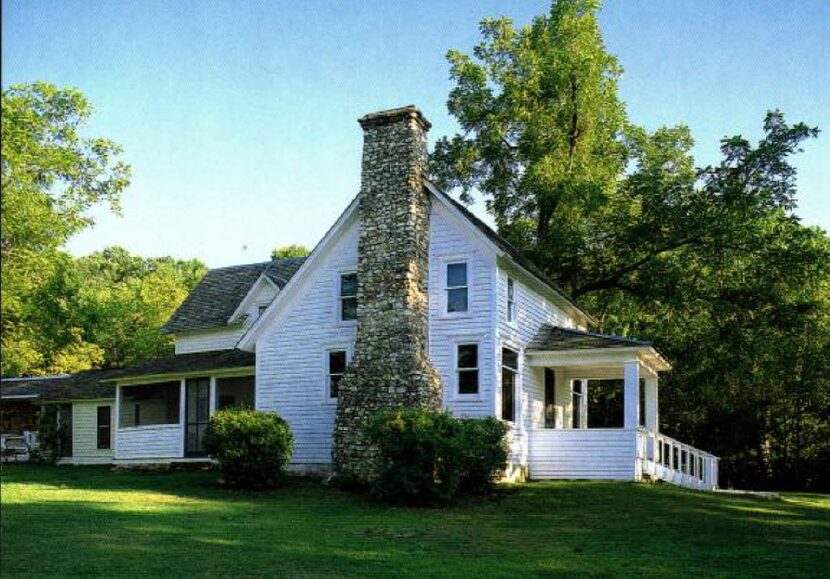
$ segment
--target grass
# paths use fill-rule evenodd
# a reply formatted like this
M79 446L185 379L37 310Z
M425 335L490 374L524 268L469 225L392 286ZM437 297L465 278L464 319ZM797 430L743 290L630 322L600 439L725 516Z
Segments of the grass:
M666 486L603 482L544 482L511 487L497 500L439 510L388 507L305 480L293 480L283 489L259 494L226 490L217 485L215 472L154 473L116 472L96 467L46 467L11 465L2 467L0 515L1 577L37 576L304 575L414 575L421 576L598 574L603 575L823 575L830 569L830 496L787 494L778 500L687 491Z

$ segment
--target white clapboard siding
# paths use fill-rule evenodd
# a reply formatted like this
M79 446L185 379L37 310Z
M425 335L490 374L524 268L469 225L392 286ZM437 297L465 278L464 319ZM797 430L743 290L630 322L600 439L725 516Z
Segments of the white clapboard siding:
M76 464L86 464L112 461L113 453L112 447L114 443L114 402L110 400L90 401L74 402L72 406L72 462ZM110 449L97 449L97 409L101 406L106 406L110 408L111 414L111 432Z
M275 326L267 328L256 344L257 384L257 409L278 412L291 426L296 441L292 464L294 468L331 464L332 441L336 404L326 399L326 356L329 349L345 349L352 354L357 329L354 323L343 324L338 319L338 301L339 275L357 270L358 223L355 218L345 224L327 254L323 255L302 281L301 297L290 301L284 314ZM492 314L492 293L496 259L473 240L456 219L440 203L433 203L431 217L429 280L429 351L431 359L443 381L445 407L456 413L471 416L492 415L495 372L494 318ZM468 316L448 318L440 314L441 268L448 258L468 258L470 277L470 311ZM472 341L478 342L480 350L480 396L466 398L455 397L454 350L458 341Z
M354 219L345 225L329 253L323 255L302 281L301 295L288 304L288 309L274 327L269 327L256 343L257 409L277 412L289 423L295 438L295 447L292 459L292 468L331 464L332 437L336 405L326 398L327 351L331 349L353 350L356 328L355 322L339 322L339 278L341 274L357 271L357 225Z
M245 330L244 326L239 325L225 328L179 333L175 334L175 354L182 354L209 351L234 349Z
M115 459L122 460L152 458L183 458L183 444L184 438L182 425L178 424L172 425L155 425L118 429L116 438Z
M432 205L430 234L429 267L429 356L441 378L444 389L444 406L454 414L466 416L488 416L493 414L496 377L496 369L493 353L495 349L495 334L493 310L494 273L496 268L495 255L483 247L443 205L437 202ZM443 300L445 268L448 261L463 260L468 261L468 280L469 286L467 315L450 317L444 314L445 305ZM479 396L458 396L457 391L455 361L457 343L478 342L479 354Z
M509 272L503 268L498 267L496 311L498 343L497 349L498 367L501 367L501 348L505 346L520 352L520 372L518 390L516 397L518 406L516 414L519 422L514 426L512 444L513 463L523 465L527 464L528 450L528 430L544 426L544 369L527 366L523 353L525 348L544 324L573 327L573 319L561 309L530 286L527 277L516 271ZM514 280L515 319L509 323L507 312L507 284L508 276ZM495 407L500 414L501 404L501 373L499 370Z
M530 479L595 479L634 480L636 460L636 431L631 429L533 429L530 433Z

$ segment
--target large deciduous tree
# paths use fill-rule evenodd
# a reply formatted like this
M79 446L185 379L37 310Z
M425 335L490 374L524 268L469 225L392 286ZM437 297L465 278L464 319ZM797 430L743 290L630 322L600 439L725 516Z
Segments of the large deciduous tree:
M830 488L830 240L823 230L801 226L796 214L796 174L789 158L819 132L803 123L789 125L779 111L767 113L762 139L754 144L739 136L723 139L721 163L696 170L690 131L684 126L647 131L629 122L615 89L621 68L604 48L596 17L598 2L591 0L554 0L549 14L535 18L530 26L516 29L509 19L486 19L481 26L483 39L470 56L453 50L447 55L454 84L447 106L462 128L460 134L439 140L432 156L432 175L441 185L459 190L464 201L481 194L501 233L535 260L550 277L576 295L598 318L601 330L650 338L675 361L675 370L663 380L661 417L667 431L723 456L723 482L749 486Z

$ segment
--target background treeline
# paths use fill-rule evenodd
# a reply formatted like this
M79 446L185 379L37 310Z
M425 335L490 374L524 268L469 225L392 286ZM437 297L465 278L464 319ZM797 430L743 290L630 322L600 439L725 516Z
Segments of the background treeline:
M648 131L632 122L616 90L622 67L604 47L596 16L597 0L554 0L549 13L518 29L509 19L488 19L481 23L482 42L469 54L448 52L453 87L447 105L462 131L439 141L432 156L432 175L445 187L458 190L464 199L482 196L500 231L597 317L600 331L649 338L675 365L661 382L661 427L670 435L721 456L722 484L753 488L810 488L830 490L830 239L821 228L802 225L797 214L796 172L790 161L804 141L817 137L819 131L802 123L789 124L781 111L770 111L762 120L763 136L756 144L738 135L721 141L721 161L711 166L695 167L690 130L682 125Z

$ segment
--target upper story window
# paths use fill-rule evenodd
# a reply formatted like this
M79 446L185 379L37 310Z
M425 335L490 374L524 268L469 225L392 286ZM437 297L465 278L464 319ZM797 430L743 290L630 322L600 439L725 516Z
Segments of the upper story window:
M513 279L508 276L507 283L507 322L513 322L516 318L515 284Z
M267 309L268 305L259 305L258 308L257 313L258 311L258 317L260 317L264 314Z
M327 379L327 391L329 399L336 399L339 394L339 385L345 372L347 361L347 353L343 350L330 350L328 354Z
M339 300L339 320L346 321L356 320L357 316L357 273L351 273L349 274L344 274L340 276Z
M479 390L478 344L460 344L457 346L456 369L458 388L458 394L478 394Z
M460 262L446 264L446 293L447 313L462 313L468 311L468 266L467 262Z

